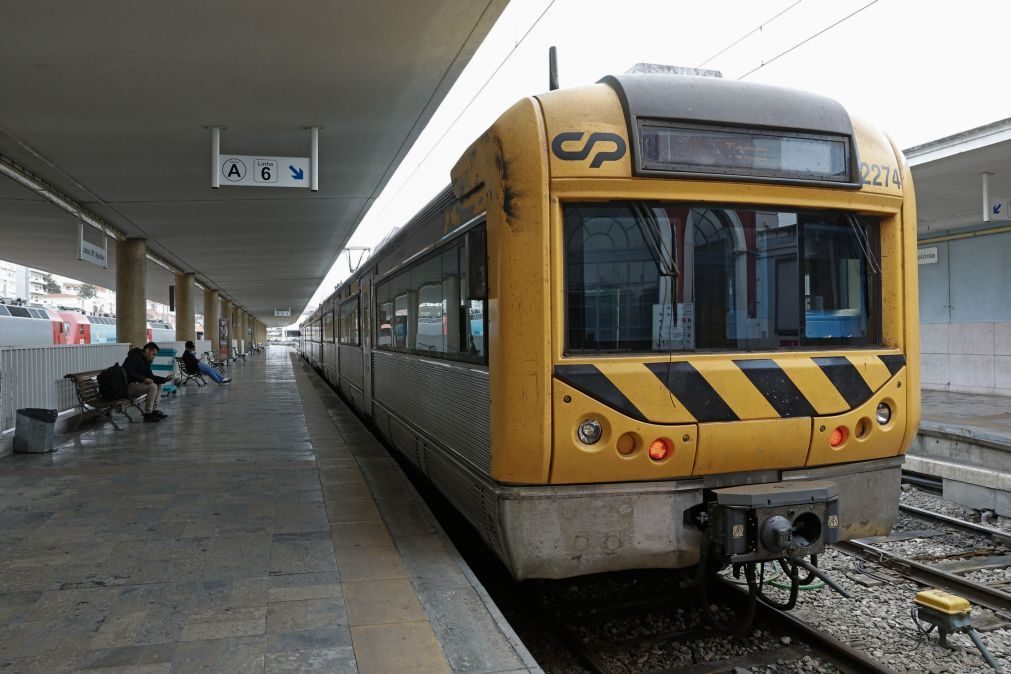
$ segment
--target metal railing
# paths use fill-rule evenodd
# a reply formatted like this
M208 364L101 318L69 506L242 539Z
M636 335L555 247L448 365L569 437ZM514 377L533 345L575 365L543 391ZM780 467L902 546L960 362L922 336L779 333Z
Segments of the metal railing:
M62 377L69 373L103 369L117 362L122 363L128 353L129 345L125 343L110 344L15 347L0 347L0 433L14 427L16 410L28 407L55 409L61 412L71 409L77 405L73 384Z

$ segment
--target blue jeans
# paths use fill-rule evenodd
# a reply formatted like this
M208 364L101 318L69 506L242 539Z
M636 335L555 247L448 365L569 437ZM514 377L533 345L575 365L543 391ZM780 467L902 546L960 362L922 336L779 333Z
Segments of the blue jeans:
M198 365L200 371L204 374L208 376L217 383L220 384L223 379L220 373L214 368L203 362L199 362Z

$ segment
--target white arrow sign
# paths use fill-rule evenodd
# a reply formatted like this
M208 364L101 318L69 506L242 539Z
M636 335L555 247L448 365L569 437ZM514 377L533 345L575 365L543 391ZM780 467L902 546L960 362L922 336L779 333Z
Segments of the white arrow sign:
M310 158L302 157L271 157L221 154L219 160L219 185L224 186L229 185L267 187L294 187L311 188L310 164Z

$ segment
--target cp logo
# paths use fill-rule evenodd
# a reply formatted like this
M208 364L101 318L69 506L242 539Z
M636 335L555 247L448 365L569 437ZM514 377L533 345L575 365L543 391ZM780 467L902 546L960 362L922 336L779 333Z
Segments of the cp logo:
M613 144L615 149L608 151L602 150L595 153L589 168L598 168L606 161L613 161L621 159L625 155L626 147L624 139L620 136L612 133L600 132L591 133L581 149L575 150L567 150L562 147L564 143L572 141L580 141L586 132L562 132L555 136L551 144L552 151L559 159L580 161L586 159L598 143Z

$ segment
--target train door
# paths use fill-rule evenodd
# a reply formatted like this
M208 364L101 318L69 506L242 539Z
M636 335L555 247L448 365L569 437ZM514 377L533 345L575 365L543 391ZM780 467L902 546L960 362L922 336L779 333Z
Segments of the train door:
M67 337L69 333L69 323L62 320L52 320L52 329L53 341L51 342L55 345L68 344Z
M368 416L372 418L372 396L371 359L372 313L371 309L372 303L372 284L373 274L371 270L362 276L360 283L361 325L361 337L363 364L363 409Z

